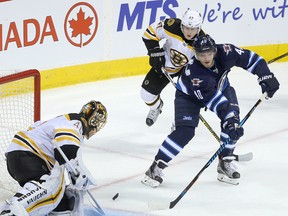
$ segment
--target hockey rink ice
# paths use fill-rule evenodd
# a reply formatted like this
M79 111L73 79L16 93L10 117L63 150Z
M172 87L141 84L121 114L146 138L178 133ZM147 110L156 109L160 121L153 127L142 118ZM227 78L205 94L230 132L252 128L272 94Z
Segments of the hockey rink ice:
M163 111L155 124L151 127L146 126L145 119L149 109L140 98L140 88L144 76L139 76L94 82L42 91L42 121L64 113L79 112L82 105L92 99L101 101L106 107L108 111L108 121L103 130L87 141L83 149L83 156L85 164L94 176L98 185L89 189L107 215L150 216L192 216L224 216L228 215L239 216L259 215L264 216L283 216L288 214L288 162L287 158L288 150L287 142L288 138L288 63L273 63L268 66L280 82L280 89L272 99L264 100L257 108L244 125L245 134L237 144L235 154L253 152L254 157L252 161L246 162L234 162L241 174L240 184L236 186L219 182L216 177L217 159L204 171L196 182L173 209L161 210L154 211L148 207L148 203L161 202L168 204L176 198L207 162L219 147L217 141L200 121L194 138L175 159L170 162L169 167L164 170L164 183L157 188L149 188L140 182L151 163L162 142L170 132L174 114L173 105L175 88L170 84L163 90L162 97L164 104ZM229 76L231 84L237 91L241 112L240 117L243 118L261 96L261 90L256 77L241 69L233 68ZM201 110L201 114L212 127L215 132L219 133L220 122L213 112ZM119 192L118 198L112 201L112 197ZM86 205L90 205L87 198Z

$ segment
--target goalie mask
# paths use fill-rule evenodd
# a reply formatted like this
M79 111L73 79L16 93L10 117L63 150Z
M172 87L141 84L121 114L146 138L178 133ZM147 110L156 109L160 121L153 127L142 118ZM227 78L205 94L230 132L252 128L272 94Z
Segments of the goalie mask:
M80 119L82 119L84 124L85 124L85 128L83 130L83 135L88 139L91 137L101 129L104 127L107 121L107 111L104 105L100 102L92 100L83 106L79 114L82 114L83 118Z

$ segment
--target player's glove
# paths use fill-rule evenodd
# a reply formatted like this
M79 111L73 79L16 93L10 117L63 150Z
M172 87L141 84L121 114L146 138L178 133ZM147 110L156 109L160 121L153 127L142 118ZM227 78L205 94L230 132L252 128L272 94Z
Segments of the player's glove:
M67 169L72 185L78 189L78 190L82 190L86 191L89 185L89 181L88 177L80 166L80 165L77 159L72 159L71 158L70 163L75 169L77 173L74 173L74 170L68 169Z
M263 75L258 78L259 85L260 85L262 89L262 93L267 92L267 96L270 98L272 98L274 94L279 88L280 85L277 79L275 78L273 73L272 73L268 75Z
M230 138L232 140L239 140L239 138L243 136L244 132L244 131L243 127L240 127L239 124L239 118L235 116L230 118L229 118L221 122L221 124L222 132L227 134Z
M154 68L156 72L161 73L163 73L162 72L161 68L165 66L165 52L163 48L155 47L157 48L150 49L148 52L149 57L150 55L149 64L150 64L152 68Z
M65 165L67 171L73 187L74 187L78 190L88 191L87 190L90 185L96 185L96 181L95 180L89 171L83 163L82 161L81 154L81 150L79 149L77 153L77 157L75 159L71 159L69 162L69 165L67 162Z

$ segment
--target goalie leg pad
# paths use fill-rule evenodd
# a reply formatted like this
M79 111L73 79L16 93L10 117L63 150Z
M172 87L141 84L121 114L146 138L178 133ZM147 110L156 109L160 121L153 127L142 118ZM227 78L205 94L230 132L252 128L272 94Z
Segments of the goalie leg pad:
M84 216L84 196L86 193L86 191L76 189L74 186L69 185L69 186L66 187L65 194L68 199L72 201L70 202L73 203L72 209L68 211L69 210L64 211L60 211L56 210L52 211L48 216L55 216L59 215L64 216Z
M73 216L72 212L68 210L67 211L57 212L52 211L52 212L47 215L49 216Z
M51 175L45 175L41 177L42 183L34 181L27 182L14 196L11 200L10 208L12 212L16 215L25 215L34 216L45 215L51 212L60 202L64 194L65 189L64 166L60 166L56 163L54 167L51 171Z
M84 197L86 193L86 191L77 189L72 186L73 187L68 186L66 189L65 193L67 196L67 197L71 199L72 197L75 201L74 202L73 212L72 210L73 214L73 215L78 216L84 216Z

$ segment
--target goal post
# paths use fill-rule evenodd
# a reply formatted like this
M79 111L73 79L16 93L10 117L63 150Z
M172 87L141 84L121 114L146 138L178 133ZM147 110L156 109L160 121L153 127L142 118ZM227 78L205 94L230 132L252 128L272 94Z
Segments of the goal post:
M0 71L0 154L0 184L1 194L3 189L14 193L18 188L17 182L11 178L7 171L6 163L5 152L12 139L17 132L21 130L25 130L34 122L41 119L40 118L41 82L39 70L33 69L14 72Z
M40 120L40 110L41 102L40 104L41 93L40 95L41 89L41 80L39 71L35 69L31 69L31 70L22 71L18 72L9 72L9 74L5 76L4 74L3 78L0 73L0 85L7 83L16 82L14 81L22 80L26 78L31 78L33 79L32 84L34 88L33 90L30 85L30 87L25 87L25 92L17 91L18 92L21 94L22 93L26 93L31 89L33 93L34 99L34 121L36 121ZM12 96L15 95L14 93L10 95ZM1 91L3 90L1 87Z

